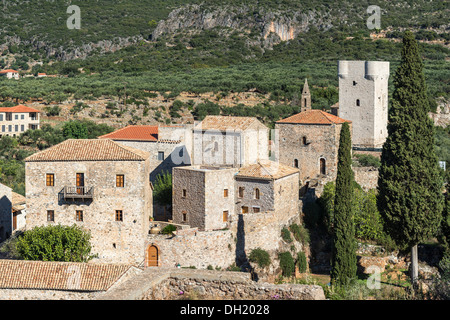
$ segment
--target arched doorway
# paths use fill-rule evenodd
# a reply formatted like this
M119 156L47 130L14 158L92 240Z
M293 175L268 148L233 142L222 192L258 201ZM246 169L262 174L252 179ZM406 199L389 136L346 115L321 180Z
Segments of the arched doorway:
M146 265L149 267L159 266L159 250L157 246L153 245L149 245L147 249L147 261Z
M320 158L320 174L325 175L326 173L326 160L324 158Z

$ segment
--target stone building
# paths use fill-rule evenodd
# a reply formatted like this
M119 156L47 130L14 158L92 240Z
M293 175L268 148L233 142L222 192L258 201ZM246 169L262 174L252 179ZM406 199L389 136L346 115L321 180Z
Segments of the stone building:
M264 160L268 159L269 135L269 129L257 119L253 117L210 116L206 116L204 120L195 126L193 130L193 165L205 165L235 167L239 167L255 163L260 160Z
M39 129L40 125L39 111L33 108L21 105L18 105L14 107L0 107L0 137L3 135L13 136L17 136L26 131L30 129L30 130Z
M7 186L0 183L0 242L4 241L11 235L12 231L12 189Z
M281 164L294 167L299 169L302 186L306 184L310 180L318 178L325 179L334 179L336 175L337 165L337 157L341 127L344 122L351 122L320 110L309 110L278 121L275 125L275 140L278 145L277 151L275 157Z
M192 128L185 126L174 126L176 125L167 126L132 125L120 129L108 134L99 137L99 139L110 139L127 146L148 152L150 153L150 180L154 182L157 176L165 172L171 173L173 167L191 165L192 133Z
M388 134L387 130L388 112L388 94L389 62L375 61L339 61L338 66L339 88L339 116L353 122L353 136L352 141L354 149L373 150L378 150L382 148Z
M91 234L92 253L97 253L101 262L142 263L145 256L145 237L148 233L150 216L152 216L152 191L149 179L149 153L123 145L108 139L94 139L78 140L70 139L33 155L25 159L26 180L27 216L26 230L31 229L36 226L55 225L53 224L71 225L75 224L88 230Z
M276 212L276 214L291 217L299 213L299 169L268 160L264 160L257 163L240 168L235 177L236 193L236 212L244 214L251 213Z
M219 229L225 228L234 215L235 199L235 184L234 177L237 171L235 168L215 167L199 166L191 166L187 167L178 167L173 169L173 191L172 195L173 209L173 223L186 224L201 231Z

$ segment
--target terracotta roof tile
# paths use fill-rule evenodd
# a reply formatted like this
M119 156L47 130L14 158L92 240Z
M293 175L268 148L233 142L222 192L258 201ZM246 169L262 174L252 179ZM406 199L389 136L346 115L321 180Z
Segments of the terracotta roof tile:
M69 139L49 148L34 154L25 159L26 162L66 161L144 161L151 155L147 152L126 146L109 139Z
M277 123L287 123L310 124L341 124L345 122L351 123L351 121L343 119L329 113L325 112L321 110L308 110L294 115L284 119L277 121Z
M32 261L14 260L0 260L0 288L5 289L30 289L63 290L92 291L105 291L130 269L131 265L111 264L77 263L67 262Z
M108 134L98 137L101 139L126 140L143 141L158 141L158 126L138 125L131 125L133 126L128 126L117 130Z
M228 130L243 131L251 127L255 123L260 122L254 117L246 117L224 116L206 116L203 121L196 126L193 130L218 130L223 131Z
M244 177L274 180L290 175L294 174L299 172L299 169L281 164L280 163L268 160L262 160L258 162L258 163L242 167L237 174L237 177Z
M22 204L26 203L26 198L18 193L12 192L12 200L11 202L13 206Z
M11 69L8 69L0 71L0 74L9 73L10 72L14 73L18 73L18 71Z
M0 112L8 112L19 113L40 112L39 110L22 105L16 105L18 106L10 107L0 107Z

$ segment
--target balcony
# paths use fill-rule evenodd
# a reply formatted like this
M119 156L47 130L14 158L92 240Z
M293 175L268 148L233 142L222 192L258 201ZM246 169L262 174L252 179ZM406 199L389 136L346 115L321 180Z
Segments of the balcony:
M92 200L94 195L94 187L70 187L66 186L61 190L60 194L61 200L66 200L64 201L71 200L73 201L78 200Z

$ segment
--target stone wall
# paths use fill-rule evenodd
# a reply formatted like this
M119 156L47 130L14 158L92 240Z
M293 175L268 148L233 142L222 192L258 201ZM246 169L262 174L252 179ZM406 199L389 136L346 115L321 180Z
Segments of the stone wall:
M26 162L27 230L31 229L36 226L55 225L59 224L68 225L75 224L88 230L91 234L92 253L98 253L100 262L139 263L143 261L145 249L145 236L148 232L151 213L152 193L149 182L149 166L148 161L98 161L64 162ZM64 200L61 193L65 186L76 186L76 173L84 173L86 188L94 187L93 200ZM121 188L116 187L116 174L125 174L125 187ZM46 173L53 173L55 180L54 186L46 186ZM123 216L123 221L116 221L115 216L116 210L122 210ZM54 221L47 221L47 210L54 210ZM76 210L83 210L83 221L76 221Z
M250 273L203 270L168 268L163 270L159 268L146 268L143 273L125 283L97 297L100 300L161 300L184 299L232 299L236 300L255 299L284 299L307 300L324 300L325 296L322 288L317 285L292 285L287 284L277 285L252 281Z
M0 241L5 240L12 232L12 189L0 183Z
M353 169L355 180L363 189L363 190L368 191L368 190L377 188L378 180L378 169L374 167L354 167L351 169Z
M25 289L0 289L0 300L92 300L99 296L100 292L77 292L73 291L51 290Z
M337 170L337 154L339 143L341 125L313 125L279 123L275 123L278 147L276 158L282 164L294 167L298 166L300 173L300 180L304 183L307 181L318 177L323 178L320 168L322 158L325 162L325 171L326 175L335 178ZM302 142L305 137L306 143Z

